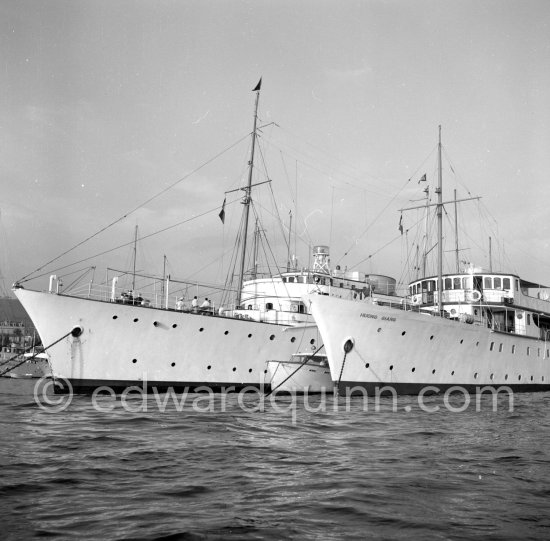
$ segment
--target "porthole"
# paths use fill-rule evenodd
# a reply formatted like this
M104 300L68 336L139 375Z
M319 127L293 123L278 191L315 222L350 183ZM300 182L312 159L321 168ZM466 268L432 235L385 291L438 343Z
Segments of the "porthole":
M518 381L521 380L521 375L518 375Z
M505 380L508 380L508 374L505 375Z
M267 374L268 370L266 369L264 369L264 374Z
M435 335L431 335L430 338L430 340L433 340L434 336Z
M272 340L274 340L275 336L276 335L270 335L269 339Z
M491 380L495 379L494 378L494 374L491 374L490 377Z
M534 379L533 375L532 377L531 375L531 381L535 380Z
M451 376L454 376L455 372L454 369L451 373Z
M415 367L413 367L411 371L414 372L415 372Z
M311 345L315 344L315 339L311 339L310 342Z
M479 341L476 342L476 347L480 346L479 345Z
M252 334L248 334L248 338L251 338L252 336ZM292 339L292 341L293 341L293 340Z
M393 369L393 365L390 365L389 370L392 371Z
M294 343L296 339L296 337L292 337L290 341L292 342L290 343ZM249 336L251 336L250 334Z
M211 370L211 365L208 365L207 368L207 370Z
M235 372L236 371L236 367L233 367L232 371Z
M159 322L158 321L154 321L153 324L156 328L159 324Z
M172 323L172 328L177 328L177 324L175 322L173 325Z
M135 359L132 359L132 363L135 363L133 364L137 363L137 359L133 358Z
M177 364L174 362L172 362L171 365L173 367Z
M205 329L201 327L200 329L199 327L199 332L203 332L204 330Z
M463 344L464 340L465 339L461 339L460 342L460 344Z
M134 323L139 321L139 319L138 318L134 318L133 321Z
M475 373L474 375L474 379L477 379L478 373Z
M377 331L379 334L382 330L382 328L378 328Z
M365 366L365 368L369 368L370 364L371 363L366 363Z
M224 333L224 335L228 335L229 333L230 332L226 330Z
M434 368L432 371L432 374L435 374L436 370Z
M403 331L401 334L403 337L406 333L406 331Z
M114 320L115 320L119 317L116 315L115 315L111 318Z
M250 374L252 372L252 368L251 368L248 370Z

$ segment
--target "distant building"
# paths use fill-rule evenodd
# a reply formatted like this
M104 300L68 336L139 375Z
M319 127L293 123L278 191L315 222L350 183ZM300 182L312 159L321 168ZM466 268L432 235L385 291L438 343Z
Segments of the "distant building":
M30 346L40 344L40 339L30 318L17 299L6 297L0 297L0 345L1 357L5 357L7 354L20 353Z

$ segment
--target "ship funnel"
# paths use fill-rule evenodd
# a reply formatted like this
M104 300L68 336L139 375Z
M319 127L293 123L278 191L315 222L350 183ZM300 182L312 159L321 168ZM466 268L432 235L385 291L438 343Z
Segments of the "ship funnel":
M313 256L314 260L313 265L313 272L319 272L323 273L330 274L330 256L329 247L324 245L318 245L313 247Z

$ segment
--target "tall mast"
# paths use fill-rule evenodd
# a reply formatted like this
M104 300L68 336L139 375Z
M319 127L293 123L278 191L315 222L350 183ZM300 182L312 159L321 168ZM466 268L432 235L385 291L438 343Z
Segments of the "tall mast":
M459 250L458 231L458 227L457 204L457 193L455 188L454 193L454 211L455 217L454 215L455 221L455 249L456 269L457 274L460 272L459 261Z
M438 272L437 279L438 301L438 311L441 316L442 312L442 287L443 281L442 277L443 271L443 244L442 221L442 211L443 207L442 190L442 159L441 130L441 124L439 128L438 157L438 168L437 209L438 239Z
M253 255L253 267L252 278L255 279L257 278L258 268L258 248L260 232L258 224L258 220L256 217L254 234Z
M132 292L135 288L135 277L136 269L137 249L138 227L136 224L135 229L134 241L133 254L133 267L132 288Z
M251 153L249 163L248 182L247 186L244 190L245 194L243 201L244 209L243 232L243 236L240 267L239 278L237 288L237 292L236 305L239 306L241 302L242 289L244 280L244 274L246 251L248 228L251 187L252 185L253 169L255 146L257 134L257 118L259 98L261 86L261 78L259 82L253 90L256 94L252 136Z
M289 233L288 237L287 258L287 272L289 272L291 263L290 261L291 243L292 220L292 210L290 210L289 213Z

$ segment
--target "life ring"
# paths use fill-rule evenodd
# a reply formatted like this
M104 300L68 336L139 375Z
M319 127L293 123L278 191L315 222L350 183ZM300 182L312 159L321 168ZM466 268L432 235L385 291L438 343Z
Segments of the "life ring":
M413 303L417 303L418 302L418 298L417 296L413 296L411 300L412 300Z
M472 290L468 292L467 295L468 300L473 301L471 302L476 302L480 301L482 296L480 292L477 290Z

